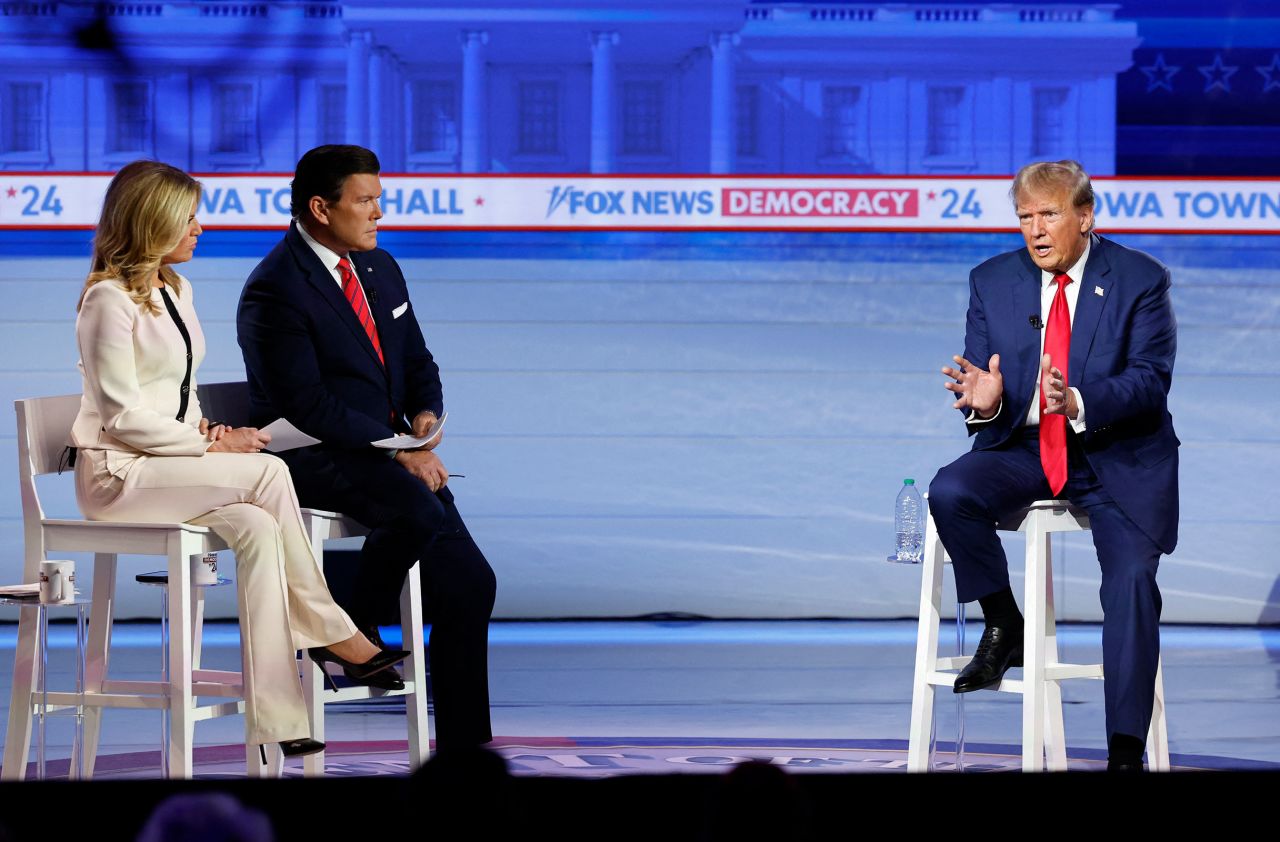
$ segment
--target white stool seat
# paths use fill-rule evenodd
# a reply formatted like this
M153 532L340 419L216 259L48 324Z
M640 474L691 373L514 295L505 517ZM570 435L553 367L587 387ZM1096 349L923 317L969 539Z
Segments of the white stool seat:
M1062 500L1042 500L1034 503L998 525L999 530L1026 533L1024 664L1021 679L1003 678L996 691L1022 694L1022 771L1064 771L1067 767L1060 681L1072 679L1103 679L1102 664L1072 664L1059 662L1052 578L1051 534L1061 532L1081 532L1090 530L1088 515ZM929 772L936 687L952 687L959 671L970 661L970 656L938 657L943 565L948 561L930 512L926 521L925 541L908 756L908 771ZM1165 772L1170 766L1164 704L1162 666L1158 661L1153 714L1146 743L1150 769Z

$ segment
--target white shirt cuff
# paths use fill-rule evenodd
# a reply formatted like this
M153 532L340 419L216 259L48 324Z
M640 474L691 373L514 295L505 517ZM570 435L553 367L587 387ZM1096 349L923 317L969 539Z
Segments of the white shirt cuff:
M967 424L984 424L989 423L997 418L1002 410L1003 403L1002 399L996 411L990 418L982 418L977 415L976 411L971 411L969 415L965 420Z
M1082 434L1086 432L1085 410L1083 399L1078 389L1074 387L1069 387L1070 391L1075 394L1078 411L1076 419L1068 419L1069 423L1076 434Z

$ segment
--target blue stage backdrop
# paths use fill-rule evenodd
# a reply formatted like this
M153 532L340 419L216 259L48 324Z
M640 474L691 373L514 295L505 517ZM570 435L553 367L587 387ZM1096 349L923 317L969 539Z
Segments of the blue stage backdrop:
M168 3L13 2L0 17L0 222L30 208L34 225L0 229L0 400L76 391L73 306L88 266L89 230L58 229L58 195L22 192L38 173L111 171L135 157L157 157L200 173L288 173L300 152L322 141L370 144L391 173L1006 175L1031 159L1076 157L1097 175L1280 176L1280 13L1270 4L1135 1L1121 4L769 3L739 0L508 2L228 2ZM724 617L907 617L916 611L918 572L884 563L892 542L892 503L903 476L925 481L969 445L936 372L961 346L969 267L1020 242L1009 206L986 203L981 227L1009 232L386 231L380 242L402 261L428 341L443 368L450 421L441 455L454 473L461 505L499 574L500 617L616 616L676 612ZM1182 444L1182 544L1160 571L1168 621L1257 623L1280 621L1276 519L1269 509L1268 478L1280 470L1270 361L1279 357L1280 236L1128 233L1115 236L1171 265L1181 341L1171 405ZM243 278L281 232L211 229L188 268L210 345L203 381L242 379L233 315ZM1098 571L1088 540L1061 543L1058 612L1070 619L1096 619ZM0 484L0 581L18 579L23 541L16 483ZM16 476L14 417L0 412L0 476ZM75 513L68 477L43 484L53 515ZM122 615L152 614L153 593L124 588ZM1280 203L1275 182L1265 182L1252 214ZM231 594L218 594L211 613L233 614Z

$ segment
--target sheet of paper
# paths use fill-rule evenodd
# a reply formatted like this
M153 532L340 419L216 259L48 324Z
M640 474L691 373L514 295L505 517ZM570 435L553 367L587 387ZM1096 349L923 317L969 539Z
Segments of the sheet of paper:
M440 435L448 415L446 410L436 421L423 437L416 437L408 434L395 436L372 442L373 446L384 449L403 450L418 448L429 443Z
M38 598L39 594L39 583L33 583L29 584L21 584L0 586L0 597L15 598Z
M321 443L320 440L310 436L300 431L286 419L280 418L260 429L271 436L271 440L265 449L270 452L280 452Z

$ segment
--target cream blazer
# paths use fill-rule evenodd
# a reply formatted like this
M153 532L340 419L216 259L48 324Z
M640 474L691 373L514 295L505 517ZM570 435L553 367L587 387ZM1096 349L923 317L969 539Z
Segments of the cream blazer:
M194 309L191 285L183 277L180 296L169 293L185 323L191 339L193 372L185 421L176 420L187 355L181 334L166 309L158 287L151 294L160 312L154 315L146 312L130 299L122 284L112 281L97 282L86 294L75 324L83 386L81 406L72 429L71 444L79 448L106 451L108 471L121 479L136 457L143 454L202 456L211 444L198 428L202 413L197 396L194 372L205 356L205 340Z

